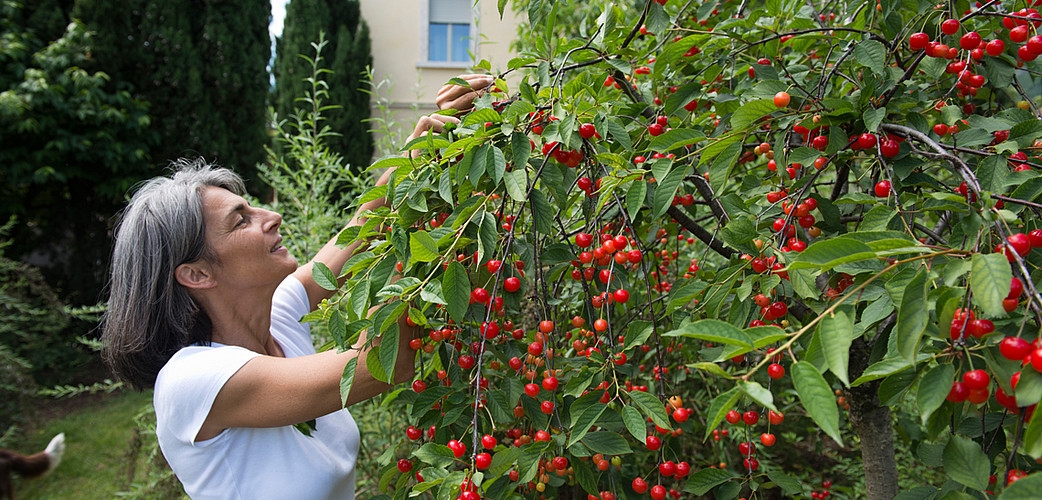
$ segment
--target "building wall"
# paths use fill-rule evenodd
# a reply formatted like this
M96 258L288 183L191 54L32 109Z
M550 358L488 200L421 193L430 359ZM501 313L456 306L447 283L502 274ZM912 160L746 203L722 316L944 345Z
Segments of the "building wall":
M508 6L501 21L496 1L489 0L479 1L473 6L474 20L471 27L473 61L461 63L427 61L427 24L429 20L429 0L361 0L361 12L369 26L372 44L373 74L376 95L371 100L373 107L372 116L390 126L392 137L403 138L408 135L418 117L436 110L434 99L439 88L451 78L460 74L475 72L472 66L483 59L490 61L493 74L501 73L514 56L509 47L516 37L517 16ZM371 123L378 149L377 157L389 154L387 150L388 138L380 121Z

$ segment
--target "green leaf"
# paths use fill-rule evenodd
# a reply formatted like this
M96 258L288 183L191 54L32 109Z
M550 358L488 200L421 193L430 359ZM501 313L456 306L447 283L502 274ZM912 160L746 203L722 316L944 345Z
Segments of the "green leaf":
M547 200L546 195L542 192L534 189L531 193L531 203L533 214L533 226L536 231L545 234L550 234L553 228L553 212L551 207Z
M747 128L759 122L759 119L779 109L774 105L773 99L759 99L747 102L734 112L730 120L732 128L735 131Z
M631 220L635 218L645 203L647 190L647 184L643 179L638 179L631 184L627 192L625 201L627 212Z
M990 192L999 192L1005 189L1009 175L1009 168L1007 165L1007 161L1002 155L992 155L985 158L979 162L976 172L983 191ZM993 136L990 134L986 134L989 142ZM959 137L964 133L960 132ZM961 140L959 144L964 144Z
M895 330L898 352L906 359L910 361L915 360L918 353L920 340L925 330L929 315L927 300L929 285L926 271L919 270L907 285L901 300L901 305L898 309Z
M674 331L665 335L690 337L711 342L738 346L750 349L754 347L752 339L745 332L729 323L714 319L706 319L685 325Z
M574 460L569 463L574 472L575 480L588 494L599 495L596 478L587 461L581 460ZM485 498L500 498L489 495Z
M971 261L971 273L969 277L970 287L973 292L972 297L973 304L980 308L986 317L1001 317L1006 315L1002 302L1009 293L1012 276L1009 264L1004 254L1000 253L982 254L973 254Z
M876 253L866 244L851 238L838 237L830 240L824 240L816 242L808 247L805 251L799 254L790 265L788 269L819 269L823 272L841 264L877 258Z
M831 388L815 367L804 360L791 365L792 380L802 405L818 427L839 444L843 443L839 431L839 414L835 396Z
M658 178L658 185L655 190L653 202L654 214L656 218L662 216L670 206L675 195L690 167L689 163L683 165L677 165L662 178Z
M754 381L739 381L739 386L746 395L761 405L772 410L778 410L773 403L773 394L760 384Z
M864 383L874 380L880 379L909 368L914 364L910 361L898 356L899 357L886 358L870 366L863 372L861 376L852 383L850 387L856 387ZM921 356L928 356L924 354Z
M724 419L729 410L733 408L741 396L740 388L735 386L713 399L707 412L708 419L704 439L708 439L712 432Z
M523 171L532 152L531 142L527 135L522 132L515 131L511 136L511 151L513 163L516 167L514 171Z
M853 338L854 330L853 319L849 310L845 307L838 308L834 313L825 315L818 326L818 335L830 370L845 386L849 386L848 371L850 348Z
M887 110L884 106L876 109L870 107L865 110L863 114L863 121L864 119L866 129L870 132L875 132L882 121L885 117Z
M607 405L594 401L593 405L577 409L574 402L571 409L572 432L565 447L569 447L582 440L589 430L593 423L597 421L607 408Z
M428 464L433 467L442 468L450 466L455 460L453 451L445 445L434 443L425 443L412 454L422 462Z
M690 477L685 485L684 492L691 493L698 495L704 495L716 486L736 478L730 471L713 468L704 468Z
M317 260L313 262L312 277L317 284L324 289L330 291L334 291L338 289L337 280L335 276L329 268L323 263Z
M411 259L420 262L430 262L439 258L437 243L429 233L423 230L419 230L410 234L410 251Z
M666 132L652 139L649 145L649 150L665 154L672 150L682 148L686 146L692 145L705 139L705 135L691 128L677 128Z
M632 453L631 449L624 438L619 433L605 431L589 432L581 441L590 451L607 455L620 455Z
M670 422L663 403L655 396L638 390L637 390L624 393L637 405L644 414L652 418L653 422L660 427L667 429L672 429Z
M1039 492L1042 491L1042 474L1034 473L1009 485L999 496L996 500L1036 500L1039 496Z
M1037 460L1042 457L1042 417L1039 417L1040 412L1035 411L1024 432L1022 452Z
M769 468L767 471L767 476L772 482L783 490L786 495L797 495L803 492L801 483L786 474L780 470L773 468Z
M630 151L633 149L632 142L626 129L615 119L610 117L605 119L605 123L609 132L611 137L622 146L625 150Z
M717 192L721 192L730 177L730 174L738 159L742 149L742 143L731 143L714 160L709 170L709 181Z
M624 424L631 435L642 443L646 443L647 429L645 420L638 410L631 406L624 406L622 410L622 416Z
M886 71L885 58L886 60L886 50L882 43L875 40L857 42L854 51L855 60L860 64L871 69L876 75L884 75Z
M1034 370L1022 370L1020 379L1015 390L1016 400L1019 407L1026 407L1034 405L1042 399L1042 374Z
M787 160L790 163L798 163L804 166L811 166L816 159L822 156L821 152L815 149L803 146L796 149L789 153Z
M954 368L952 364L943 364L935 367L925 373L919 383L917 394L917 404L924 426L931 416L944 402L951 389L954 378Z
M710 362L701 362L688 365L689 367L709 372L716 376L725 378L730 379L734 377L722 369L718 364Z
M526 172L523 168L516 168L504 175L504 183L506 191L510 198L517 202L523 202L526 198L527 183Z
M350 359L345 366L340 383L340 391L342 407L346 407L350 389L353 383L358 360L357 356Z
M942 454L944 470L951 479L961 484L977 490L983 490L988 487L989 465L991 461L977 443L961 435L953 434Z
M448 266L443 277L442 288L448 303L448 311L450 316L458 323L462 323L466 312L469 306L470 295L472 290L466 269L456 261L451 261Z

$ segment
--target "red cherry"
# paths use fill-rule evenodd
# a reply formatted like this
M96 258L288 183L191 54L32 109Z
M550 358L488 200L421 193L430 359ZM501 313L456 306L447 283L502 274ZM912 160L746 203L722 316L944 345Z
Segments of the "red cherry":
M772 425L780 425L784 420L784 414L781 413L774 410L768 410L768 419Z
M976 319L969 322L966 329L967 333L978 339L983 337L985 335L994 331L994 325L992 321L985 319Z
M774 445L776 441L774 434L768 433L762 433L761 436L761 443L765 446L769 447Z
M777 363L772 363L768 368L768 376L773 379L776 380L783 378L785 374L785 370L783 366Z
M517 292L520 288L520 280L516 277L508 277L504 282L504 289L508 292L512 292L510 293Z
M664 128L660 125L658 123L654 123L648 127L648 131L652 136L656 136L660 135L664 132Z
M986 389L990 383L990 377L987 372L981 369L975 369L967 372L963 374L963 382L970 391L977 389Z
M1023 283L1016 276L1011 279L1010 291L1006 299L1019 299L1023 292Z
M423 433L420 429L414 426L409 426L406 431L406 434L409 440L417 440L421 438Z
M404 474L409 472L412 468L412 462L407 459L400 459L397 463L397 467L400 472Z
M985 50L988 55L994 57L1000 55L1004 50L1004 41L996 39L991 41L987 43Z
M664 476L673 476L676 471L675 465L673 461L668 461L659 465L659 473Z
M886 180L882 180L877 183L874 188L874 194L878 197L888 197L892 189L890 181Z
M787 305L781 301L772 303L769 307L771 315L775 318L781 318L787 315Z
M470 299L471 303L487 303L489 299L489 293L483 288L480 287L473 289Z
M579 131L581 137L585 139L590 139L595 135L596 131L594 125L590 123L585 123L580 126Z
M661 439L656 436L650 435L646 437L646 446L648 450L652 451L656 451L660 448L661 444Z
M947 19L941 23L941 30L943 34L951 35L957 32L960 26L960 22L956 19Z
M960 46L965 50L972 50L976 48L980 45L981 40L981 36L975 31L971 31L963 35L960 39Z
M614 292L614 301L621 303L626 303L629 298L629 292L623 289L619 289Z
M899 152L900 148L899 144L895 140L887 139L882 142L880 146L880 150L883 156L887 158L892 158L896 156Z
M1030 354L1033 348L1027 340L1019 337L1006 337L1000 344L1000 352L1007 359L1015 361L1022 361Z
M909 38L909 47L914 50L918 50L926 48L929 42L929 36L925 33L919 32L912 34Z
M662 500L666 497L667 492L666 488L660 485L656 485L651 488L650 495L653 500Z
M787 107L790 103L791 97L787 92L781 91L774 96L773 101L776 107L781 108Z
M427 385L424 381L420 380L417 380L413 382L412 387L414 391L418 393L422 393L427 387Z
M946 398L949 401L956 403L961 403L967 400L969 394L969 390L963 382L954 381L949 393Z
M493 436L487 434L482 437L482 446L486 449L492 449L496 447L497 441Z
M474 366L475 362L473 356L465 354L466 355L461 355L458 359L458 365L464 370L469 370Z
M1026 256L1030 251L1032 247L1028 236L1022 233L1016 233L1007 237L1007 241L1021 257Z
M547 377L543 379L542 384L543 389L550 391L555 391L559 384L558 378L551 376L551 377Z
M869 149L876 146L877 140L877 135L870 133L862 133L858 138L857 144L859 149Z
M486 452L478 454L475 458L475 464L477 468L482 470L486 469L491 465L492 459L491 455Z
M545 414L552 414L555 406L553 401L543 401L540 406L541 411Z
M452 450L455 457L458 458L462 457L465 453L466 449L465 445L457 440L450 440L446 445Z
M524 391L527 395L532 398L536 398L538 396L540 389L539 385L533 383L529 383L525 385Z
M759 413L750 410L742 414L742 421L747 425L755 425L759 420Z
M738 411L734 410L730 410L726 415L726 419L729 423L733 424L737 424L741 419L741 415Z
M633 490L638 494L642 494L646 492L648 488L648 484L643 478L638 477L633 480L632 485Z

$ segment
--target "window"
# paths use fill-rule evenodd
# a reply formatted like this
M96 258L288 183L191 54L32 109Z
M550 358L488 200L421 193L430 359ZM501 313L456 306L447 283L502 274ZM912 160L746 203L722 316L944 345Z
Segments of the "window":
M427 57L428 61L445 62L469 62L470 58L468 51L471 45L471 28L473 17L470 0L429 0L428 52Z

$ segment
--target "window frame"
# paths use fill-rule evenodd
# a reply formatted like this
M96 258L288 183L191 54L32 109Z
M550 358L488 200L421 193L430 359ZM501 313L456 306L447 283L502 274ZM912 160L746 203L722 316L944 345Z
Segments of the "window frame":
M419 68L435 68L468 69L473 67L473 61L433 61L429 59L430 53L430 0L421 0L420 58L415 65ZM470 21L468 48L469 52L478 58L478 47L477 40L479 36L477 30L477 19L479 12L476 5L471 4L470 9L471 14ZM449 57L451 60L451 40L449 46Z

